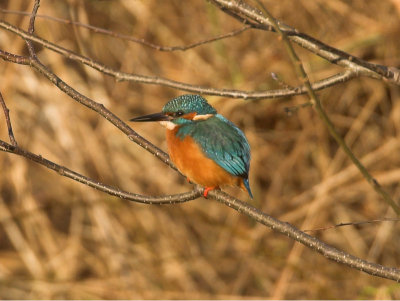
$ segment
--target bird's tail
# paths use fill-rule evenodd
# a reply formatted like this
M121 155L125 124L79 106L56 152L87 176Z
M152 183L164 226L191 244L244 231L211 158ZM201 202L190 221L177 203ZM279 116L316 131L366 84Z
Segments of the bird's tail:
M249 181L248 179L243 179L243 182L244 186L248 193L251 198L252 200L253 198L253 196L250 188Z

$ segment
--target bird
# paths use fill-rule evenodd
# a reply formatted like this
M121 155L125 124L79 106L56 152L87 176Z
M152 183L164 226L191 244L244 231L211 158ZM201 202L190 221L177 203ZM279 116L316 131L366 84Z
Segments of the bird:
M251 156L249 143L244 134L237 126L217 112L202 96L194 94L185 94L172 99L164 105L161 112L137 117L129 120L133 122L158 122L166 128L166 138L169 156L171 160L180 172L187 177L188 181L204 186L203 196L207 198L209 190L218 189L224 185L237 186L248 193L251 198L253 198L249 182L249 173Z

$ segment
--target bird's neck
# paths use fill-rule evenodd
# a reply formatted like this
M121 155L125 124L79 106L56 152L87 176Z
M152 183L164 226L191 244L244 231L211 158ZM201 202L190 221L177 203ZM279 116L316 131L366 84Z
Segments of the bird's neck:
M172 139L169 140L175 139L178 139L183 140L186 136L191 134L193 132L194 128L196 125L196 123L191 123L189 124L184 124L178 125L180 124L173 124L176 126L172 127L166 127L166 133L167 139L168 141L168 137Z

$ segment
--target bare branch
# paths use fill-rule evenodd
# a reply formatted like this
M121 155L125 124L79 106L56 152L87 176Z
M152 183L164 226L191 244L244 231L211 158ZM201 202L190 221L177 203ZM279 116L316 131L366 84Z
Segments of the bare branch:
M29 25L28 32L32 34L34 33L35 21L38 9L39 9L40 4L40 0L35 0L34 7L33 5L32 13L30 15L30 20Z
M56 86L62 91L68 95L73 99L93 110L98 113L127 135L129 139L136 143L154 155L172 168L176 170L176 167L171 162L168 155L160 149L142 137L119 118L101 104L85 96L77 91L67 84L52 72L36 58L28 57L16 56L4 51L0 50L0 57L5 60L31 66L45 76Z
M117 33L113 31L98 27L92 25L70 20L55 17L46 15L41 15L37 14L36 17L37 17L65 24L69 24L80 27L85 28L94 32L137 43L159 51L169 52L176 51L184 51L206 44L220 40L228 38L233 37L242 33L247 30L253 28L250 26L245 26L236 30L197 42L192 43L188 45L182 46L163 46L149 42L144 39L138 38L123 34ZM5 13L11 14L15 14L27 16L31 15L30 13L21 11L13 10L9 10L0 8L0 12Z
M24 65L28 65L30 64L30 60L29 57L23 56L18 55L7 52L0 49L0 56L3 60L12 62L13 63Z
M122 72L111 68L92 59L83 56L36 36L32 36L27 32L12 25L4 21L0 20L0 27L10 31L24 38L35 42L70 59L80 62L114 78L119 81L131 81L139 83L165 86L176 89L193 93L197 93L207 95L211 95L235 98L241 98L249 100L266 99L272 99L297 95L305 94L307 90L304 85L298 87L263 91L249 91L222 89L218 89L207 87L193 85L154 76L147 76ZM350 70L346 71L324 79L313 84L313 89L318 91L347 81L358 76L356 73ZM9 59L3 53L2 59Z
M109 121L129 137L129 139L133 141L154 155L173 169L177 170L170 160L168 155L160 149L142 137L138 134L131 128L119 118L106 108L103 104L96 102L93 100L80 93L67 84L52 72L45 66L37 60L31 60L30 65L46 77L62 91L68 95L73 99L78 102L86 106L96 112Z
M4 113L7 126L8 130L8 134L11 142L13 146L17 146L17 143L14 136L11 123L9 114L9 110L6 105L1 92L0 93L0 102L2 106Z
M40 5L40 0L35 0L35 1L30 19L28 30L28 33L33 35L34 34L34 30L36 15ZM32 43L30 40L26 40L26 41L30 55L31 57L36 58L36 54Z
M219 190L213 190L208 193L208 198L216 200L228 206L266 226L293 239L318 252L330 259L348 266L373 275L394 280L400 282L400 270L395 268L391 268L369 262L346 253L326 244L315 238L301 231L288 223L280 221L262 212L256 208L229 195ZM120 190L114 187L97 182L67 168L59 165L44 158L0 140L0 150L16 154L42 165L57 172L61 175L70 178L75 181L82 183L98 190L123 199L148 204L173 204L185 202L198 198L202 196L203 189L198 186L193 190L187 193L157 197L149 197Z
M75 181L79 182L103 192L127 200L147 204L175 204L189 201L202 196L202 189L198 188L186 193L171 195L166 195L159 197L153 197L145 196L124 191L114 187L98 182L82 175L63 166L57 164L39 155L34 154L15 145L12 145L0 140L0 150L18 155L40 164L50 169L55 171L62 176L70 178Z
M327 258L372 275L394 280L400 283L400 269L387 267L369 262L344 252L322 242L316 238L309 235L296 228L290 224L276 219L253 207L247 203L241 201L221 191L210 191L208 196L228 206L266 226L287 236L318 252Z
M289 39L302 47L332 63L351 69L358 74L378 79L384 78L387 81L400 86L400 70L396 68L370 63L345 52L330 46L316 39L274 19L277 22L280 29ZM229 0L209 0L226 13L234 17L242 23L251 25L255 28L268 31L276 32L271 20L263 16L259 10L249 5L243 1Z

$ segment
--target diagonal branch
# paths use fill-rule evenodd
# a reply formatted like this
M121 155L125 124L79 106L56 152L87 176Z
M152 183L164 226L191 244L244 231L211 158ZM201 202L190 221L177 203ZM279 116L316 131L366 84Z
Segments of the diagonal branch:
M99 182L84 176L63 166L57 164L39 155L34 154L15 145L12 145L0 140L0 150L18 155L26 158L32 161L42 165L49 169L56 171L60 175L81 183L98 190L117 197L131 201L147 204L160 204L158 205L167 204L175 204L189 201L198 198L202 196L202 189L197 188L184 194L166 195L160 197L148 196L127 192L111 186Z
M322 242L316 238L309 235L300 230L288 223L280 221L253 207L247 203L241 201L221 191L210 191L208 195L211 198L220 202L228 206L266 226L285 235L318 252L329 259L367 273L372 275L394 280L400 283L400 269L394 268L390 268L377 264L366 261L337 249L329 245Z
M118 117L105 107L104 105L93 100L80 93L67 84L40 62L32 59L30 61L30 65L46 77L57 87L76 101L82 104L96 112L106 119L128 136L128 138L136 143L154 155L172 168L176 170L176 168L170 160L168 155L160 149L148 141L138 134Z
M100 103L96 102L75 90L52 72L39 61L37 57L29 57L19 56L0 50L0 57L5 60L20 64L31 66L50 80L55 86L75 100L98 113L127 135L129 139L133 141L154 155L159 159L174 169L177 170L175 166L171 162L168 155L160 149L138 134L119 118Z

